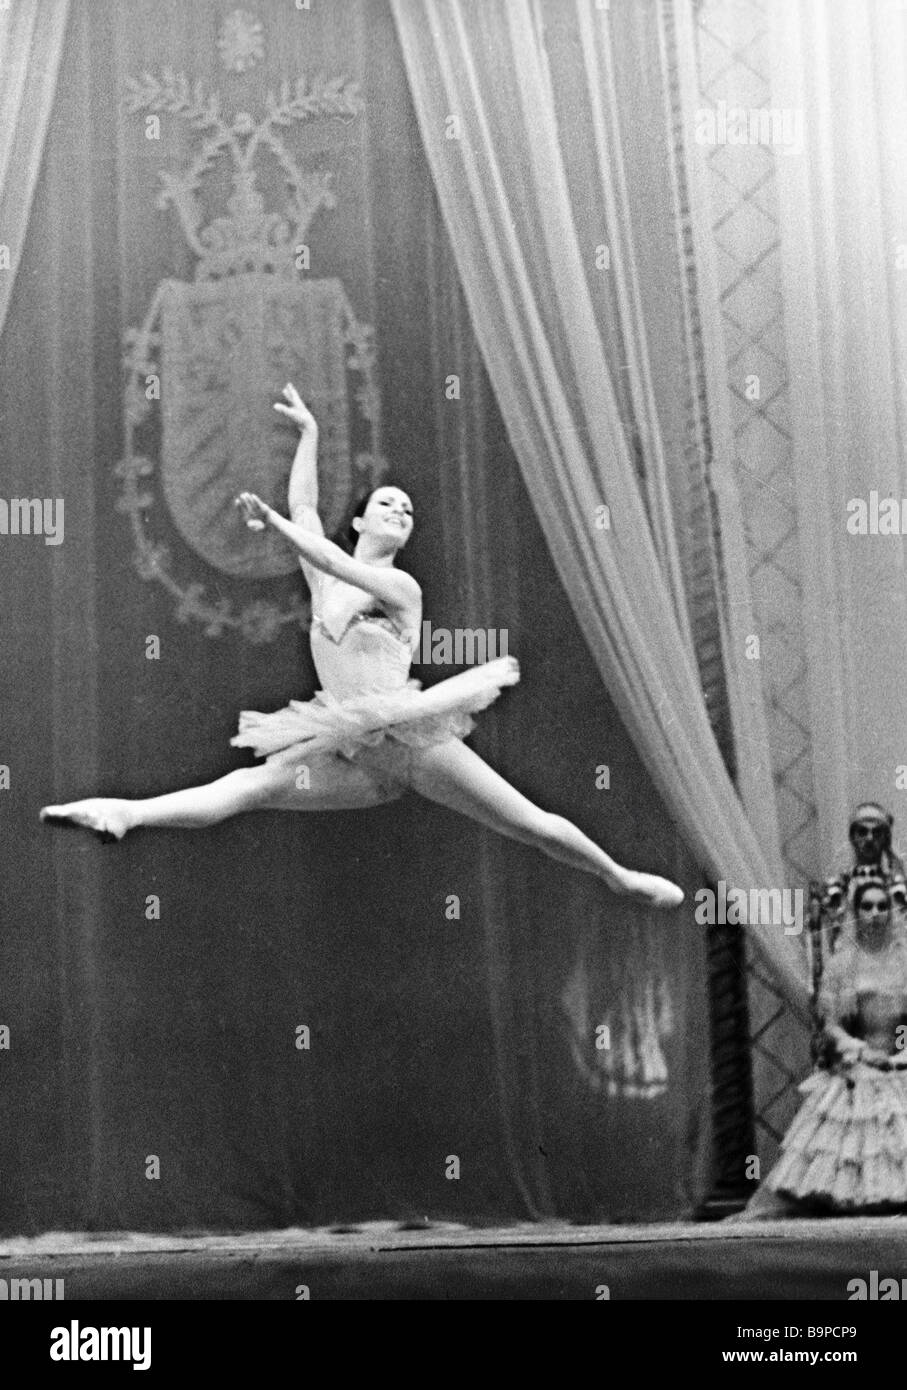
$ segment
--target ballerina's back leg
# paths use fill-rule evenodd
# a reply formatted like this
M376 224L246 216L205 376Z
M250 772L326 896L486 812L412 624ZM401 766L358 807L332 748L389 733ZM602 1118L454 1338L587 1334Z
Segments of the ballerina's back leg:
M540 808L513 787L471 749L456 738L425 749L414 750L409 780L412 790L507 837L539 849L553 859L602 879L612 890L661 907L675 907L684 899L681 888L660 876L633 871L621 866L570 821Z

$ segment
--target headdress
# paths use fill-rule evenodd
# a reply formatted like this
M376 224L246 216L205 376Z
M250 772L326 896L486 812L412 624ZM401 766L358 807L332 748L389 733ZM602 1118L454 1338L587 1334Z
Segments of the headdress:
M857 828L882 828L884 832L885 847L890 849L894 816L876 803L868 802L859 804L852 816L849 829L850 838L852 839Z
M890 879L883 875L873 868L860 872L859 867L852 876L852 896L855 912L858 908L859 903L866 891L873 888L883 892L891 902L892 888Z

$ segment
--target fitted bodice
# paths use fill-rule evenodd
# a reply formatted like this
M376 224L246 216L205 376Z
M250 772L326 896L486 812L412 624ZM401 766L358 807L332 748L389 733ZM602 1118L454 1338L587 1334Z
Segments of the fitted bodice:
M369 593L327 574L315 572L309 576L312 605L310 644L320 688L340 701L371 693L391 693L407 687L412 659L412 648L395 623L387 616Z
M889 1053L895 1050L898 1026L903 1024L907 1015L907 995L895 989L882 991L875 986L865 989L856 989L856 1014L849 1020L854 1035L863 1039L872 1046Z
M897 1028L907 1021L907 944L899 927L889 946L879 951L865 951L852 941L840 947L830 959L822 984L821 1012L828 1022L838 1023L850 1034L888 1053L894 1051L897 1041Z
M360 614L353 617L337 641L329 632L319 617L313 616L310 637L312 655L321 688L340 701L369 693L397 691L405 687L409 678L412 654L409 646L398 633L388 618L373 614Z

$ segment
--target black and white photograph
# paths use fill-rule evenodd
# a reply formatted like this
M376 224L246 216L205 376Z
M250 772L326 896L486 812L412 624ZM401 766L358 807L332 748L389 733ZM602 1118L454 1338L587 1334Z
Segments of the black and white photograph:
M60 0L0 0L0 1296L2 1316L30 1368L109 1361L149 1371L156 1323L207 1302L238 1329L261 1302L596 1302L596 1341L649 1338L671 1366L684 1325L704 1330L689 1371L745 1362L870 1365L893 1318L856 1306L907 1297L907 0ZM296 1346L321 1315L312 1308L276 1319Z

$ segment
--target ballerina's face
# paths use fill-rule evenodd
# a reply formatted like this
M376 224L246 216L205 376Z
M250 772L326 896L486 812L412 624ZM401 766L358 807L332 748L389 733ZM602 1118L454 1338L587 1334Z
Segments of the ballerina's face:
M353 525L360 536L370 536L385 542L392 538L397 549L401 548L410 537L413 527L413 508L409 495L397 488L389 486L378 488L371 494L361 517L354 519Z

